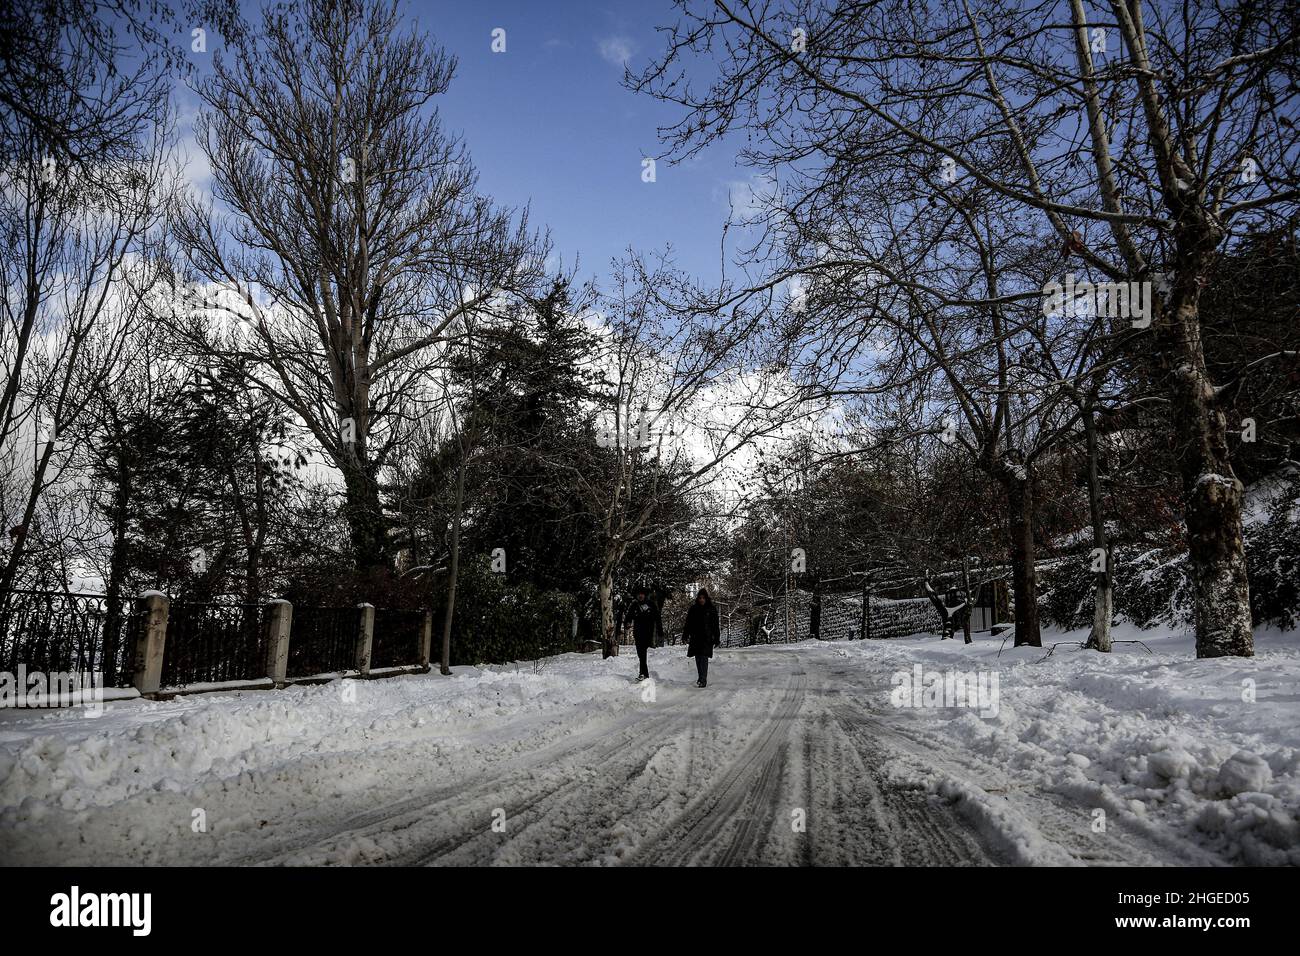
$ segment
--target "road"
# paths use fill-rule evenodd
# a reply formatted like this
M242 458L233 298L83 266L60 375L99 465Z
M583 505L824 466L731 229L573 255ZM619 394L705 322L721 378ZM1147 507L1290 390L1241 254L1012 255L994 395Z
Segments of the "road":
M549 745L492 761L483 772L363 812L323 822L312 837L268 855L256 853L240 862L293 863L343 862L400 865L482 864L767 865L862 865L989 864L1002 862L943 799L890 781L883 768L892 737L881 716L854 694L849 674L824 655L784 647L728 650L715 661L709 688L695 688L689 663L634 690L654 700L613 722L593 718ZM675 663L681 648L666 648L654 660ZM508 726L493 744L509 753Z
M1074 769L1056 731L1080 729L1052 712L1061 692L1004 691L1002 703L1042 717L1016 723L1027 738L1009 749L970 741L1007 739L1008 726L967 713L899 710L890 705L891 675L910 661L906 648L808 643L719 651L706 689L694 687L694 667L678 646L651 651L652 683L634 683L635 658L572 655L517 667L325 684L284 690L224 693L115 705L97 721L62 713L18 715L0 727L0 846L0 857L12 863L195 865L988 865L1032 863L1130 866L1224 862L1145 813L1129 813ZM1104 800L1110 800L1108 827L1092 826ZM1146 717L1131 720L1143 735Z

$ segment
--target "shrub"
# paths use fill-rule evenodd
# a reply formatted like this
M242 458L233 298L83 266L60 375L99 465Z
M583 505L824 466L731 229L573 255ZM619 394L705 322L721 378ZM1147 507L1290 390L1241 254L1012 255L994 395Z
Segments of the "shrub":
M529 583L508 581L506 574L492 572L488 559L471 561L460 570L451 642L452 664L504 663L522 660L534 660L549 655L575 649L572 628L573 598L566 593L540 589ZM441 604L435 611L434 657L438 657L444 608Z

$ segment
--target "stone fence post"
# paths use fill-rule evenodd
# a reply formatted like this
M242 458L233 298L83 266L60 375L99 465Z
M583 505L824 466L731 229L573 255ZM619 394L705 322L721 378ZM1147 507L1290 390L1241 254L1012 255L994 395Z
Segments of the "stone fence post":
M269 602L267 625L267 674L278 689L285 686L292 624L293 608L291 602L281 599Z
M133 685L143 697L153 697L160 690L163 659L170 604L169 596L157 591L146 591L136 598L136 610L141 620L135 647Z
M375 614L375 607L368 603L359 604L360 620L356 652L356 668L363 677L369 675L373 638L373 633Z

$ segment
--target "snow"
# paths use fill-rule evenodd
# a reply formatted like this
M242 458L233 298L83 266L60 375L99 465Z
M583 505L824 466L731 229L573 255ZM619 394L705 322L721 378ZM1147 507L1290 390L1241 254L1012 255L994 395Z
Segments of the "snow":
M1268 763L1259 755L1245 751L1240 751L1231 757L1220 767L1217 779L1220 791L1227 795L1232 796L1250 792L1263 793L1272 781L1272 772Z
M1267 522L1273 509L1282 501L1289 501L1288 514L1292 521L1300 517L1300 502L1295 497L1295 480L1300 474L1300 467L1288 461L1271 474L1256 481L1245 490L1242 503L1243 523L1248 529Z
M274 682L267 678L257 678L211 682L193 682L181 685L164 687L160 689L160 693L165 695L185 693L190 694L241 690L268 689L274 687Z
M1207 472L1199 475L1195 481L1193 490L1198 491L1204 486L1208 484L1215 484L1230 489L1237 489L1240 485L1239 480L1216 473L1212 472Z
M1194 636L1170 631L1143 631L1127 624L1116 624L1113 639L1146 644L1119 644L1109 656L1065 645L1046 655L1051 642L1086 640L1088 630L1044 635L1044 649L1006 647L998 656L1001 640L985 638L970 646L919 638L891 641L885 646L851 645L852 654L903 666L917 660L935 665L993 668L1000 676L1001 707L992 721L937 711L900 711L900 730L936 758L904 771L908 780L938 793L960 793L963 812L1006 837L1018 830L1005 816L1023 806L1018 826L1043 832L1042 799L1105 810L1110 829L1126 830L1183 846L1183 862L1230 862L1256 865L1300 863L1300 633L1256 632L1256 657L1195 660ZM1021 841L1019 863L1054 863L1054 851Z
M707 690L694 688L694 666L680 646L651 650L652 683L634 684L635 658L569 654L534 663L293 686L277 691L228 690L164 701L110 701L93 721L74 710L0 713L0 859L7 863L240 864L755 862L771 863L1300 864L1300 634L1259 633L1255 657L1196 660L1190 633L1138 631L1121 623L1114 629L1120 643L1109 656L1073 647L1013 648L983 634L971 645L929 637L723 649L713 658ZM919 665L925 673L975 672L996 678L997 708L891 706L892 677ZM1084 640L1076 633L1047 635L1044 642ZM789 824L798 811L806 814L806 833Z

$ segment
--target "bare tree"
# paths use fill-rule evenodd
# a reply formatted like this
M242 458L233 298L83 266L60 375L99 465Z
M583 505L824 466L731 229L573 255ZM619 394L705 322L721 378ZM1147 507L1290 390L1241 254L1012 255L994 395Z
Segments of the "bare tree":
M955 187L991 196L1029 232L1045 230L1060 250L1059 270L1083 264L1115 283L1151 283L1159 292L1150 303L1147 361L1171 403L1195 586L1197 656L1249 655L1254 651L1241 527L1241 486L1231 467L1221 389L1208 376L1197 307L1215 260L1242 230L1293 217L1297 201L1297 132L1294 125L1298 43L1294 11L1283 4L1056 0L1028 5L944 0L922 7L900 0L872 3L682 1L683 20L668 31L668 52L631 84L687 109L682 122L664 132L673 153L683 157L740 126L751 132L742 156L779 184L781 216L768 222L767 273L818 276L844 289L867 274L943 295L927 277L897 276L887 243L843 198L854 190L873 188L898 217L933 220L938 195ZM864 255L794 256L801 226L822 222L857 241ZM702 88L689 83L696 70L710 74ZM979 298L993 304L1001 297L982 289Z
M616 573L629 549L668 532L672 525L658 520L668 500L707 494L716 478L744 451L810 410L785 378L745 369L745 348L753 323L742 317L718 322L708 313L666 306L665 302L701 301L696 290L691 294L665 264L650 272L641 263L625 263L600 306L608 327L605 353L598 358L607 377L603 402L605 419L594 437L602 453L596 466L565 465L601 530L602 554L598 584L602 633L607 655L616 651L613 591Z
M0 0L0 23L4 23L0 47L0 153L7 162L23 158L21 142L32 134L42 143L45 156L66 174L72 170L80 181L95 180L107 157L131 155L140 129L149 125L170 78L189 69L189 61L173 38L179 29L207 32L238 36L241 23L235 0L183 0L169 5L137 0Z
M387 524L380 505L379 477L394 448L410 434L423 403L434 399L422 386L458 316L489 309L502 294L528 286L538 276L546 245L529 234L526 214L516 218L475 194L476 175L461 143L443 131L432 101L450 85L456 63L422 34L404 28L396 3L389 0L294 0L266 9L260 24L235 42L231 59L216 56L212 76L198 87L206 106L197 123L197 136L212 165L215 202L189 201L178 232L182 250L197 276L241 290L251 317L245 357L260 362L259 384L297 414L343 479L353 550L360 568L386 566L391 560Z
M0 169L0 222L5 233L0 255L0 351L4 358L4 390L0 398L0 451L5 468L25 472L24 480L8 483L19 496L2 504L9 548L0 572L0 592L14 587L42 497L62 476L88 432L86 411L103 388L122 386L124 348L148 309L149 294L160 278L152 251L174 174L164 88L146 83L114 100L114 109L129 109L134 119L133 134L96 162L93 176L80 176L81 167L59 166L37 126L9 116L16 138L7 144L14 160ZM67 52L69 81L94 85L94 68L79 59L86 54L76 47ZM21 449L29 445L35 449L30 472L21 462Z

